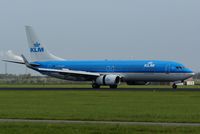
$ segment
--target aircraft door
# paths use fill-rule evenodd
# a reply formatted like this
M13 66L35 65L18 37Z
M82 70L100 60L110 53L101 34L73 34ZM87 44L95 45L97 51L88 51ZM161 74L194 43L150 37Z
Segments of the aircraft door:
M115 66L106 66L106 71L109 72L114 72L115 68Z

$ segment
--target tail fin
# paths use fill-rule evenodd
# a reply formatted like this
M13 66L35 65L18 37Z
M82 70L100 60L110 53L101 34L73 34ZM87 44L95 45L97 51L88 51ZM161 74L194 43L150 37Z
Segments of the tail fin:
M31 57L31 61L40 61L55 60L62 60L64 59L55 56L48 51L40 41L34 31L32 27L30 26L25 26L27 38L28 43L29 47L30 57Z

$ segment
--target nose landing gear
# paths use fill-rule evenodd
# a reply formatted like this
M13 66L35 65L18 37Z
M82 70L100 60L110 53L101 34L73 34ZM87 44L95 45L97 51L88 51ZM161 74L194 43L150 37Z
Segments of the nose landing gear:
M177 81L172 84L172 88L175 89L177 89L177 86L180 85L184 85L184 81L183 80L181 81Z

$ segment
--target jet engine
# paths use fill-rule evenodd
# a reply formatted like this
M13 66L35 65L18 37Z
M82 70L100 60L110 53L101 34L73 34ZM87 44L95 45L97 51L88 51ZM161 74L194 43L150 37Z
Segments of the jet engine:
M97 77L96 81L94 82L98 85L107 85L111 86L118 85L120 82L120 77L117 75L107 74L109 75L104 75Z

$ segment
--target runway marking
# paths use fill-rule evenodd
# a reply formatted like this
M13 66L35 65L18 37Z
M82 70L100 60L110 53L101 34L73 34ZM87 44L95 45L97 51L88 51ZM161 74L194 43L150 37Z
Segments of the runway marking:
M121 125L131 125L148 126L198 126L199 128L200 124L200 123L180 123L164 122L131 122L115 121L89 121L75 120L77 121L73 120L47 120L31 119L0 119L0 122L20 123L20 122L37 123L53 123L70 124L104 124Z

